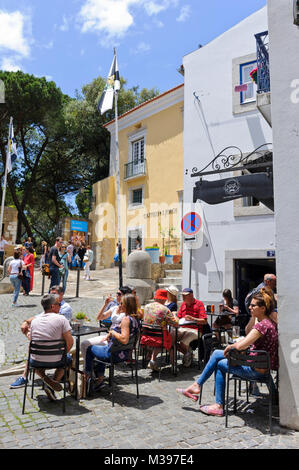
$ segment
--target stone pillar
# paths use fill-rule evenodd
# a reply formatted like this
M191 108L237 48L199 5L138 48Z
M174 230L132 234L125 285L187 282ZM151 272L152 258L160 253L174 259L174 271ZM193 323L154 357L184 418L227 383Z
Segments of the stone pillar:
M152 298L155 286L154 282L151 278L151 259L148 253L144 251L136 250L129 255L127 259L126 285L131 286L135 288L141 304L143 304Z
M273 158L276 240L277 280L279 331L279 337L280 349L279 353L280 365L279 381L280 403L280 424L294 429L299 429L299 320L298 297L299 237L299 187L298 183L299 167L299 126L298 122L299 110L299 63L298 59L299 27L293 24L293 0L268 0L269 38L270 51L271 91L271 108L273 135Z

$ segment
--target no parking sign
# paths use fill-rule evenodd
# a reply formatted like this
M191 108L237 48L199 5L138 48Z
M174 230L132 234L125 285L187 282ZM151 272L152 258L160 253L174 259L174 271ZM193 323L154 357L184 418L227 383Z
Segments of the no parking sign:
M181 228L184 235L184 247L187 249L197 249L201 247L203 240L202 219L201 215L194 211L189 211L191 212L186 213L182 219L181 224Z

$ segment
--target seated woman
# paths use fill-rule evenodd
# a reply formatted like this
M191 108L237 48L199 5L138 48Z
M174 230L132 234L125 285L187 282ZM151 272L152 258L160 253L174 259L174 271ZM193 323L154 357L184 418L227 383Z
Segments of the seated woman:
M167 298L167 291L163 289L158 289L155 293L154 298L154 302L146 305L144 311L143 326L149 328L158 328L163 330L163 349L171 350L170 353L170 359L173 364L173 350L172 348L173 342L172 334L168 331L167 326L172 326L177 327L179 321L175 314L168 309L165 305ZM148 367L157 372L159 368L156 362L156 356L161 352L162 338L160 337L154 337L150 335L142 334L140 344L144 347L148 347L152 352L147 358L149 361Z
M177 303L177 299L179 292L177 288L173 285L172 285L167 288L166 287L167 295L167 299L168 299L165 305L171 312L177 312L178 310Z
M262 289L271 297L273 304L273 310L270 315L269 318L278 325L278 317L277 310L275 306L276 304L276 300L273 291L270 287L266 286ZM252 316L249 321L245 328L245 334L248 335L250 331L251 331L253 327L258 321L256 317Z
M89 346L86 352L86 364L85 373L87 385L87 390L89 389L91 381L91 375L93 359L97 358L105 362L110 363L111 359L111 352L110 352L112 345L127 345L132 337L136 335L139 329L136 317L137 311L136 297L130 293L122 297L121 302L125 315L121 322L120 326L116 326L114 329L111 329L106 337L108 344L106 345L97 345ZM94 388L95 392L104 386L104 377L105 365L101 363L97 365L96 375L97 373L97 382ZM113 363L123 362L129 359L130 352L129 350L122 351L121 349L117 352L113 354Z
M216 403L210 406L201 406L200 409L204 414L219 416L223 416L223 412L225 392L225 378L228 371L228 360L225 358L231 349L235 349L239 351L247 349L250 345L254 355L254 350L263 350L269 353L271 365L271 370L278 370L278 337L277 324L270 319L270 315L273 310L273 302L271 297L265 291L265 289L261 289L260 292L253 295L249 308L252 316L258 319L258 323L253 328L251 332L243 339L227 347L224 351L220 350L215 350L203 371L198 380L185 390L183 389L177 389L178 392L195 401L197 400L202 386L215 371L216 398ZM244 379L249 378L257 380L262 378L267 371L262 369L253 369L247 366L231 367L231 372L235 375Z
M218 328L223 328L228 329L232 328L233 323L232 318L232 316L228 314L232 313L237 316L239 313L239 309L237 300L233 299L231 290L229 289L225 289L222 294L223 296L223 301L221 309L222 316L217 317L216 321L213 324L213 328L217 329ZM227 315L224 315L224 313L227 313Z

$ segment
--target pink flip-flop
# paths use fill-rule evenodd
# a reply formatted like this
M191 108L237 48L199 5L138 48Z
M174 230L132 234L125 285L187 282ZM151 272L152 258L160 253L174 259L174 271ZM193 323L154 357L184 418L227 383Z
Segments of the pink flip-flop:
M198 396L196 395L191 394L191 393L186 391L186 390L181 388L177 388L176 390L178 394L179 393L191 399L195 402L198 400Z
M220 409L212 409L211 406L205 405L203 405L199 407L200 411L207 415L222 417L223 415L223 409L219 408Z

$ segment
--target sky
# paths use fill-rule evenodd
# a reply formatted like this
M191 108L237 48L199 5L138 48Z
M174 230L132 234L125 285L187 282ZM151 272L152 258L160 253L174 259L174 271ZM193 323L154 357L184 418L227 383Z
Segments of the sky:
M157 88L161 93L178 85L183 82L183 78L177 71L181 64L184 56L209 42L265 5L267 0L251 0L247 2L236 0L139 0L0 0L0 69L11 71L19 70L55 81L64 93L74 97L76 92L99 75L107 77L113 56L113 48L117 47L117 52L120 75L126 79L128 87Z

